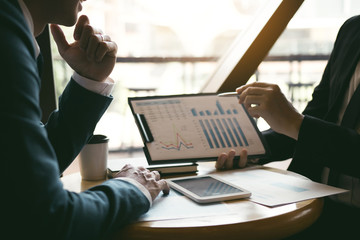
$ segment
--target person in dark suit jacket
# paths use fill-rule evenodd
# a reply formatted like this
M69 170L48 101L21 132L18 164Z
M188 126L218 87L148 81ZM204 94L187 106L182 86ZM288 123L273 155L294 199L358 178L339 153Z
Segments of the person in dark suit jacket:
M82 7L82 0L0 0L0 67L1 71L0 104L1 134L0 150L1 172L1 235L14 239L101 239L110 235L118 228L136 219L148 210L154 198L162 191L166 194L169 190L167 183L161 179L158 172L152 172L140 167L125 166L115 178L81 193L76 193L65 190L59 177L78 154L91 137L97 123L112 100L111 91L114 82L108 77L115 64L117 46L110 38L91 26L87 17L82 15L77 22L77 15ZM41 123L41 110L39 104L40 79L38 69L39 48L35 39L48 23L52 23L51 30L61 55L75 71L59 100L59 108L54 111L45 125ZM68 43L58 24L70 26L75 24L74 43Z
M284 96L277 85L258 82L242 86L237 89L240 98L239 102L245 105L251 116L264 118L272 129L262 132L270 149L271 155L263 159L258 159L258 163L262 164L292 158L289 170L299 173L315 181L347 189L350 191L344 194L327 198L325 202L323 214L314 226L307 231L308 234L333 237L337 234L341 237L358 235L356 225L360 219L360 89L360 16L356 16L347 20L340 29L331 54L319 85L315 88L311 100L301 115ZM235 151L219 155L216 167L220 169L232 167ZM239 164L243 168L247 162L247 155L246 150L242 150Z

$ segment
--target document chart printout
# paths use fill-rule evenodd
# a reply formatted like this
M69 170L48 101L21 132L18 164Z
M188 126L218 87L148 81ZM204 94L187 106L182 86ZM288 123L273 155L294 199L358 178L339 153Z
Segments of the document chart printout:
M257 166L238 170L234 170L219 172L216 173L217 176L233 184L244 187L252 193L250 200L257 203L272 207L306 200L310 199L323 197L347 192L348 190L334 187L327 185L314 182L302 176L295 173L289 172L286 174L266 170L267 167Z
M146 143L146 146L152 161L175 159L187 159L212 158L217 157L221 153L234 149L239 153L241 148L246 148L249 155L264 155L266 151L258 130L254 122L249 116L243 106L239 104L237 96L222 98L215 95L185 95L176 97L166 97L139 99L133 98L130 102L134 114L143 114L149 127L154 140Z

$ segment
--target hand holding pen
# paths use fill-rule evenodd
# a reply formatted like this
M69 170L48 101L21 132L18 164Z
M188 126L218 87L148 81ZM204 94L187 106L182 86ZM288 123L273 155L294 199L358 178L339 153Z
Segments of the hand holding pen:
M303 120L303 115L299 113L287 99L277 84L273 84L260 82L255 82L240 87L236 89L236 92L220 94L223 96L231 96L238 95L239 103L243 105L251 116L257 118L262 117L274 131L288 136L296 140L297 140L300 127Z

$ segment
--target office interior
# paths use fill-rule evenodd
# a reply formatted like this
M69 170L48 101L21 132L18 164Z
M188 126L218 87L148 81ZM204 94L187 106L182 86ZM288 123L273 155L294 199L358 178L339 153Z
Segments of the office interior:
M236 87L254 81L272 82L278 84L283 92L300 112L311 98L312 90L320 80L339 28L346 19L357 14L360 7L360 2L356 0L332 0L331 4L326 0L180 0L167 1L163 0L92 0L85 3L82 13L88 15L92 24L104 30L118 45L117 63L111 77L117 82L113 93L114 101L100 121L95 132L109 136L109 158L129 158L143 156L143 143L127 102L127 97L234 91ZM38 39L45 57L52 59L52 65L45 66L42 101L45 121L48 113L57 106L57 99L70 78L72 71L60 57L48 30ZM269 128L262 119L258 119L257 124L261 131ZM290 160L280 163L273 163L273 166L286 169ZM78 171L77 160L64 174ZM65 28L65 33L71 38L73 28ZM231 72L227 72L223 68L230 65Z

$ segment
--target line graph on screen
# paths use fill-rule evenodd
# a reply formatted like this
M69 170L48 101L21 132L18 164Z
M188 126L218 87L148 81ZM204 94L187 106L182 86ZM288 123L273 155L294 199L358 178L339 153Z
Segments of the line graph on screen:
M173 132L174 140L172 141L167 142L165 141L161 141L159 142L161 147L162 148L166 150L175 150L179 151L183 149L189 149L194 148L194 146L192 142L190 141L185 140L185 139L180 133L177 128L173 124Z

